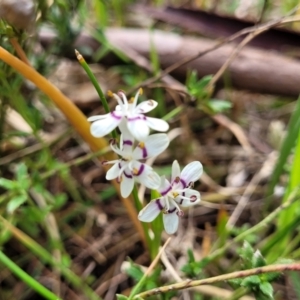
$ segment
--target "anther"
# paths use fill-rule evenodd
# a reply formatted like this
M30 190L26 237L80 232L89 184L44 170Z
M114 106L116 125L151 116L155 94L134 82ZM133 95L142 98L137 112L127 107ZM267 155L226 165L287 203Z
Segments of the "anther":
M138 147L142 149L146 148L145 147L145 143L143 142L139 142Z
M110 89L109 91L108 89L107 94L109 97L113 97L113 93Z
M123 90L119 90L118 93L119 96L121 96L125 95L125 92Z
M190 198L191 203L192 202L195 202L197 200L197 196L196 195L192 195Z
M184 216L184 212L181 210L177 211L176 213L179 217L183 217Z
M173 197L175 198L180 194L178 192L172 192Z

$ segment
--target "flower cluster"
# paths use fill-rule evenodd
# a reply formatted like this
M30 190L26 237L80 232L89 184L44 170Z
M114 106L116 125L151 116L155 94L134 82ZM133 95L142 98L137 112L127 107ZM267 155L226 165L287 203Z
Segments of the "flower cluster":
M180 172L180 168L178 163L175 159L172 166L172 172L171 183L166 178L162 177L160 187L157 189L162 196L157 199L152 200L145 208L141 210L138 217L140 221L149 222L154 220L161 211L163 214L163 221L166 232L172 234L177 231L179 220L184 214L180 207L188 207L196 204L200 202L200 193L197 191L191 188L196 180L198 180L202 173L203 168L200 162L196 161L189 164Z
M149 135L151 129L162 132L168 131L169 127L168 123L160 119L145 116L144 114L152 110L157 106L157 102L153 100L148 100L137 104L139 96L142 92L141 88L132 99L128 100L124 92L121 91L117 94L112 94L118 103L114 111L104 115L90 117L88 120L92 122L91 127L91 134L96 137L103 137L118 127L121 133L119 147L115 140L111 140L110 145L111 149L120 157L116 160L103 162L103 164L112 164L106 175L107 180L117 179L120 184L120 188L122 197L128 197L133 190L135 181L149 188L158 190L161 195L158 199L152 200L145 208L141 210L138 216L139 220L146 222L152 222L162 211L164 225L166 232L170 234L175 233L178 227L179 219L184 213L180 207L187 207L197 204L200 200L200 193L192 188L194 182L198 180L202 173L202 167L201 163L196 161L189 164L180 172L180 168L178 162L174 161L172 167L172 175L170 183L164 176L160 177L152 168L144 162L146 159L157 156L165 150L169 145L169 141L168 137L165 133L161 133Z

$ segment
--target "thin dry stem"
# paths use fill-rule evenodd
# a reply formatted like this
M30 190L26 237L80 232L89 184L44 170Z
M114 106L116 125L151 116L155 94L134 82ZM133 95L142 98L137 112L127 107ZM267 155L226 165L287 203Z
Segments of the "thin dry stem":
M192 288L194 290L202 294L216 297L221 298L227 297L226 298L233 296L233 292L219 287L217 287L210 285L205 285L201 286ZM161 257L161 261L172 276L177 282L181 282L183 281L167 257L166 253L164 252ZM249 296L244 296L239 299L243 300L254 300L254 298Z
M17 39L18 38L12 38L9 40L11 44L15 50L20 59L29 66L30 66L30 63L23 49L20 45Z
M229 43L242 36L256 31L261 33L270 29L277 26L288 23L300 21L300 16L295 16L289 17L290 16L282 18L278 20L268 22L264 24L257 25L241 30L225 39L216 44L210 48L198 53L195 55L187 57L180 61L170 66L163 71L159 72L157 75L142 82L133 87L131 90L135 90L139 87L144 87L155 82L159 80L163 77L172 72L180 67L217 49L224 45ZM293 9L291 13L294 11Z
M273 170L277 157L277 153L273 152L271 152L262 167L253 177L244 192L237 205L235 209L231 215L226 225L229 228L233 227L237 221L243 211L247 205L250 198L254 192L258 185L261 180L270 176L270 175Z
M219 124L223 126L232 132L242 146L245 151L250 154L251 152L252 154L253 150L247 138L245 133L241 127L241 126L234 122L224 115L222 114L217 114L212 116L212 119Z
M300 262L296 262L291 264L283 264L271 265L247 270L239 271L234 272L226 274L205 279L197 280L186 280L186 281L170 285L153 289L139 294L134 297L134 299L143 298L167 292L169 291L180 290L207 284L210 284L222 281L227 281L233 279L246 277L254 275L259 275L265 273L275 272L296 271L300 271Z

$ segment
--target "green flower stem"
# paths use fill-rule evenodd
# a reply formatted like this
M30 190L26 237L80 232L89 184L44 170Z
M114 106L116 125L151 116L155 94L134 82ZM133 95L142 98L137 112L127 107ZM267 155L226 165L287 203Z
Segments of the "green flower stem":
M149 235L149 229L147 223L141 222L145 236L147 245L150 253L151 258L153 259L152 254L152 243L151 239ZM132 194L134 201L135 206L138 212L139 211L143 208L143 207L138 196L138 192L135 184L132 193Z
M151 255L152 259L156 256L159 251L159 250L161 243L161 236L164 229L162 213L160 213L152 222L152 224L151 224L154 235L154 237L151 244ZM155 190L151 190L151 201L160 197L161 197L160 193L159 192Z
M60 298L47 289L24 271L17 265L11 260L1 251L0 252L0 262L4 265L24 282L39 294L45 298L45 299L52 300L61 300L61 298Z
M96 78L91 70L89 66L86 62L82 55L76 50L75 49L75 54L80 64L83 68L87 74L90 80L94 86L99 96L106 113L109 113L110 111L110 107L109 109L108 103L102 90ZM117 135L115 130L113 130L112 132L112 136L115 140L117 137Z
M101 88L96 78L92 72L90 68L81 54L76 50L75 49L75 54L77 58L77 59L87 74L89 78L94 86L100 98L106 113L109 113L110 111L107 101Z
M143 299L147 297L159 294L168 292L169 291L180 290L202 285L210 284L223 281L226 281L238 278L242 278L254 275L259 275L265 273L277 272L292 271L300 271L300 262L294 262L296 263L284 264L280 264L272 265L234 272L213 277L199 280L186 280L182 282L161 287L146 291L135 296L133 299Z
M9 230L12 234L36 255L42 260L46 263L48 263L54 267L60 270L61 273L67 280L70 283L76 288L81 291L91 300L97 300L101 299L82 279L72 272L69 268L58 262L53 258L51 254L47 251L39 244L32 239L19 229L15 227L4 218L0 214L0 220L3 224L5 228Z

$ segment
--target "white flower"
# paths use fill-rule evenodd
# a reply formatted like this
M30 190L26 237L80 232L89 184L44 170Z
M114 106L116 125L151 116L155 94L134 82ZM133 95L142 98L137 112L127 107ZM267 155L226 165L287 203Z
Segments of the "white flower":
M141 210L138 216L139 220L145 222L152 222L158 215L161 211L163 214L163 221L165 229L168 234L172 234L176 232L178 228L179 218L184 214L180 207L188 207L196 204L200 202L200 193L197 191L190 188L196 180L198 180L203 171L202 163L195 161L190 163L180 172L180 168L178 163L175 159L172 166L172 172L171 183L162 176L161 184L158 190L161 194L160 198L152 200L146 207Z
M118 94L113 94L119 105L117 105L115 110L107 114L95 116L88 118L88 121L95 122L90 126L91 134L96 137L103 137L119 126L122 133L123 126L127 127L131 134L139 141L144 141L149 134L150 128L157 131L164 132L169 129L168 123L163 120L145 116L144 114L154 109L158 103L153 100L144 101L137 105L138 97L142 92L140 88L132 100L128 101L126 95L121 90Z
M151 189L156 189L159 187L161 180L159 175L149 166L139 161L156 156L163 152L169 146L169 140L167 135L162 133L158 134L154 134L147 137L144 142L139 142L134 149L134 138L126 128L121 135L120 148L118 148L112 141L111 146L112 150L122 158L117 160L106 162L103 164L114 164L108 171L106 175L106 180L111 180L117 178L120 183L121 194L124 198L129 196L133 189L135 180Z

